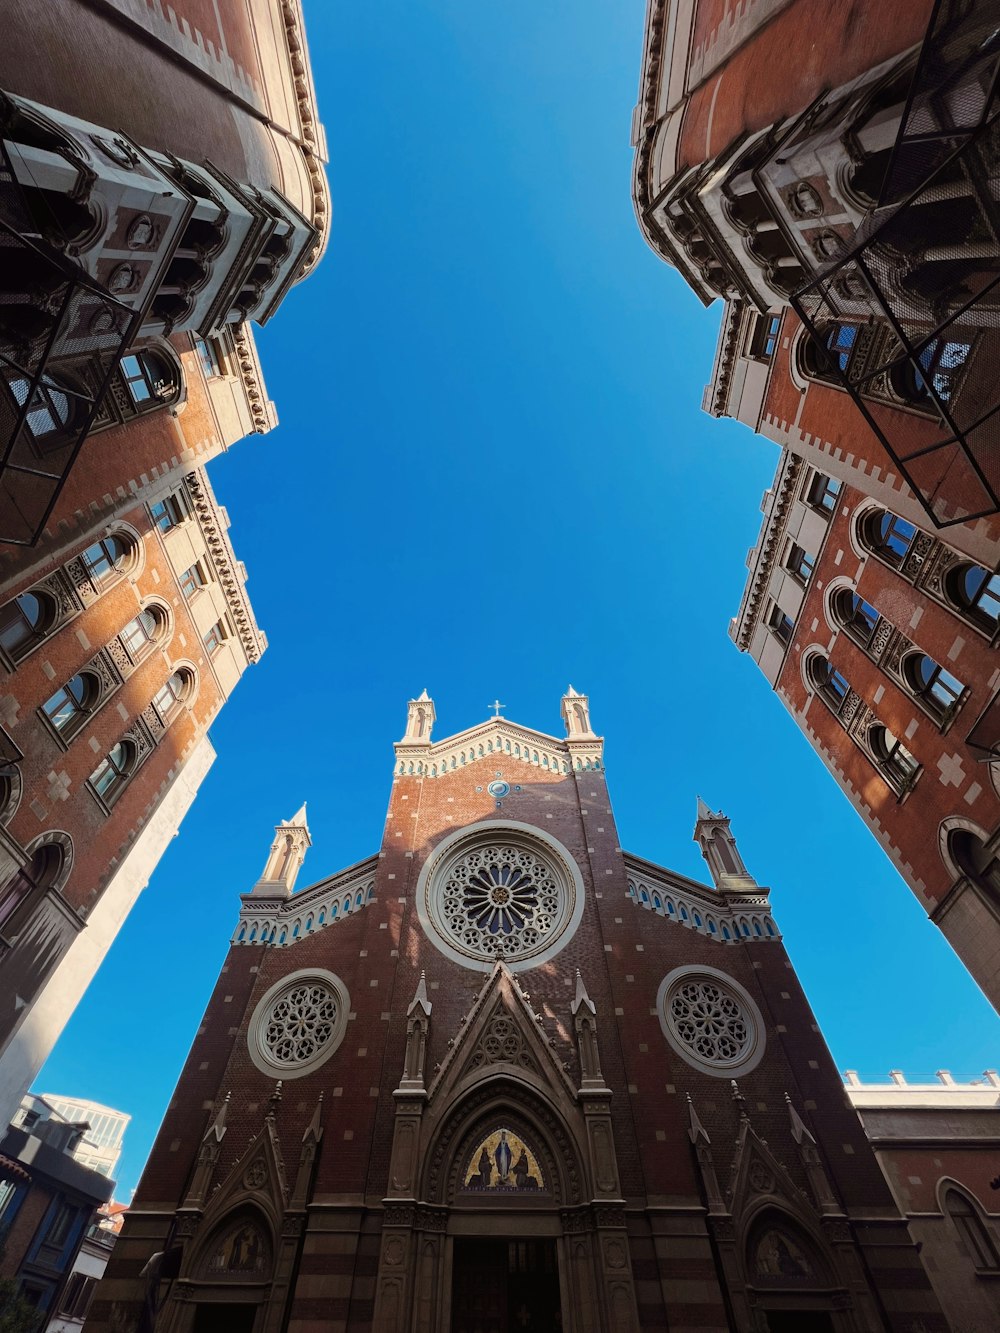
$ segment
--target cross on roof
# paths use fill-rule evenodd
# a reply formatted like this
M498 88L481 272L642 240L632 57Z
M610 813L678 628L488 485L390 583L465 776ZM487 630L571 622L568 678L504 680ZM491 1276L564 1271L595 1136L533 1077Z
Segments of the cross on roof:
M506 707L506 706L500 703L499 700L495 700L489 707L494 710L494 717L499 719L500 711Z

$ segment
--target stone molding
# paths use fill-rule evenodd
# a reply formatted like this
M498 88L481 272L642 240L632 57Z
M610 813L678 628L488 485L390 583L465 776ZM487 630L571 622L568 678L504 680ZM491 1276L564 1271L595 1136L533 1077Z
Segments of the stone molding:
M733 945L748 941L774 943L780 942L780 932L769 909L769 898L766 892L722 895L706 886L699 892L699 886L680 883L678 879L630 854L624 854L624 860L628 883L628 896L637 906L661 916L668 922L696 932L722 945ZM723 936L723 924L729 929L730 939ZM649 900L642 899L644 890ZM655 905L658 896L661 906ZM701 925L695 918L697 912Z
M286 898L251 894L243 895L239 919L231 941L232 945L262 945L268 942L277 947L290 947L308 936L335 924L367 905L373 898L378 857L374 857ZM330 912L349 896L352 905L349 912ZM288 933L282 942L277 938L283 929ZM358 892L362 893L363 899L360 907L356 902ZM256 927L255 938L248 938ZM296 925L299 929L298 936L294 935Z
M518 759L535 767L562 774L603 768L603 738L562 740L497 717L436 743L402 741L395 744L396 776L438 777L481 759Z
M740 651L747 651L762 610L775 561L779 558L781 545L787 526L800 475L804 466L802 458L785 449L772 488L772 499L756 545L750 553L753 558L752 571L746 587L740 609L734 620L734 638Z
M207 548L243 647L250 664L259 661L266 645L266 640L257 625L244 586L244 580L226 531L205 472L200 470L186 474L185 481L195 514L205 536Z
M247 324L233 325L231 331L232 344L252 420L255 433L266 434L276 425L276 415L272 405L267 398L261 370L252 333Z
M316 98L308 54L300 0L280 0L280 9L302 136L301 146L312 190L313 202L311 221L318 233L317 241L307 256L298 276L300 281L312 271L322 257L328 241L331 217L331 206L329 186L322 165L322 130L318 119Z

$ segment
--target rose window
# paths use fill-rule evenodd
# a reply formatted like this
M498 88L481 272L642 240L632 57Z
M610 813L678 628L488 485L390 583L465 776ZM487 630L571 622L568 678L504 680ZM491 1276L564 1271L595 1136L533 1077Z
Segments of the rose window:
M543 840L518 832L502 830L461 839L426 865L420 893L420 916L429 934L443 951L463 963L468 960L486 970L497 960L520 964L543 955L550 958L577 925L582 908L582 895L577 889L578 876L562 854Z
M265 1072L283 1078L299 1077L328 1059L338 1047L344 1035L350 1006L342 985L334 975L323 969L310 969L279 981L265 994L256 1007L248 1035L250 1054L256 1065Z
M560 887L550 867L531 851L513 846L498 845L479 848L467 854L451 866L442 892L442 912L447 929L467 952L488 957L504 957L534 950L551 932L560 914Z
M672 1028L682 1042L704 1060L719 1063L735 1063L745 1055L751 1046L753 1034L749 1018L735 997L719 984L704 980L691 980L679 986L669 999L668 1014Z

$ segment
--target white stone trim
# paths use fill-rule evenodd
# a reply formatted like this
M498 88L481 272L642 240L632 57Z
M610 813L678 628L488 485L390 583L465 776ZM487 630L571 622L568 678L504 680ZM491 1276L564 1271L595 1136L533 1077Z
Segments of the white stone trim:
M949 834L957 830L969 832L976 837L987 847L991 841L991 835L977 823L964 817L952 816L941 821L938 831L938 848L941 859L953 882L966 876L966 872L954 861L948 849Z
M289 974L279 979L268 989L255 1007L248 1029L247 1040L249 1054L256 1068L267 1076L285 1081L296 1079L311 1073L331 1058L345 1037L350 1007L350 998L346 985L337 975L327 969L310 967ZM263 1031L267 1024L271 1008L280 995L310 982L321 984L333 993L338 1008L332 1033L312 1056L298 1063L288 1064L272 1059L264 1042Z
M270 944L274 947L290 947L309 936L336 924L369 904L375 898L375 863L369 863L360 871L312 886L282 901L250 895L244 897L238 922L230 942L235 946L256 946Z
M502 719L493 719L435 744L406 741L396 743L396 776L438 777L483 759L506 760L516 759L536 767L560 774L603 769L603 742L601 738L575 738L569 743Z
M720 895L718 903L706 904L700 897L680 891L677 887L643 872L628 868L628 895L637 907L650 911L671 923L700 934L722 945L731 945L746 942L776 943L780 941L780 933L768 907L767 895L742 898L738 911Z
M572 939L582 918L584 906L584 885L578 866L566 848L552 836L534 825L512 820L492 820L457 830L442 841L425 861L417 880L416 903L419 920L426 936L442 954L465 968L485 973L491 972L497 959L470 955L451 944L438 924L436 905L432 902L440 872L462 849L472 850L475 845L501 839L513 842L539 845L545 858L562 877L564 891L568 900L560 922L546 944L521 956L504 957L503 961L512 973L538 967L558 954Z
M760 1010L745 988L727 973L706 965L685 965L674 969L664 977L657 992L656 1007L661 1029L668 1044L690 1066L715 1078L735 1079L749 1073L761 1062L766 1046L765 1026ZM699 980L708 981L730 991L743 1008L745 1017L751 1030L749 1050L737 1060L727 1062L707 1060L700 1057L675 1032L667 1014L667 1001L671 994L680 984Z

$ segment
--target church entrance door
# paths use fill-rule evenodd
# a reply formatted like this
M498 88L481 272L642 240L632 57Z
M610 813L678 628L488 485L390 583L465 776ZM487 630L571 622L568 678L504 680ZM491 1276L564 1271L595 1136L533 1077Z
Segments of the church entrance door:
M831 1317L828 1313L817 1311L781 1311L783 1312L767 1312L767 1325L769 1333L834 1333L834 1325Z
M258 1306L254 1304L238 1303L213 1303L197 1304L191 1333L252 1333L254 1327Z
M560 1310L559 1279L555 1242L551 1240L491 1240L456 1238L454 1243L451 1333L556 1333L562 1326Z

